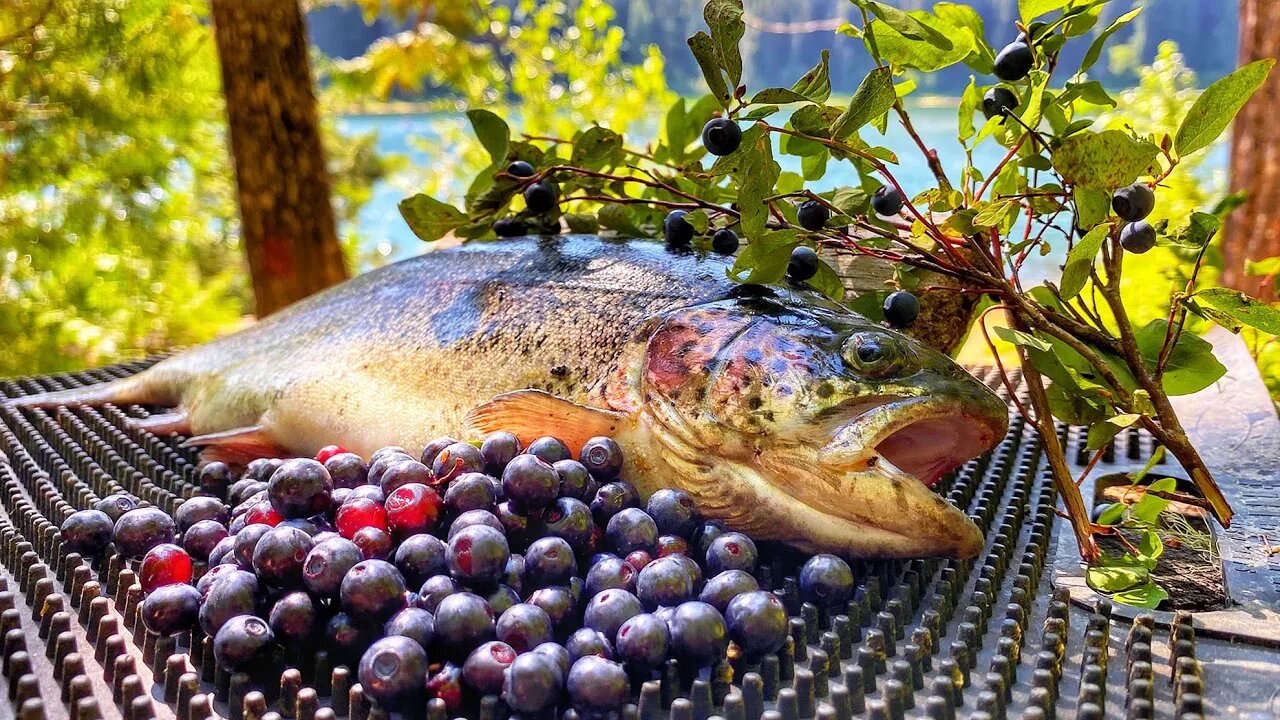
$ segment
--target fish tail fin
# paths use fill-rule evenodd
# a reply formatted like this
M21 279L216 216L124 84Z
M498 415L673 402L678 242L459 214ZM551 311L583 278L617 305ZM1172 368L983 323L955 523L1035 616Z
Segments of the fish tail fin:
M161 384L156 382L150 370L136 375L103 383L12 398L4 401L7 406L21 408L40 408L47 409L62 406L100 406L106 404L152 404L172 406L177 405L180 399Z

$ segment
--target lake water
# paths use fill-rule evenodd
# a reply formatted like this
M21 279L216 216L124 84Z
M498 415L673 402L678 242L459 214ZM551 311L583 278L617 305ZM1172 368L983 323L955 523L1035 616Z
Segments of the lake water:
M461 113L426 113L398 115L354 115L341 118L339 131L353 133L378 132L378 147L382 152L407 155L412 167L423 167L432 162L436 152L449 152L431 141L439 138L442 127L464 123ZM358 231L370 250L376 250L394 260L420 253L424 246L408 229L398 212L397 203L413 190L406 177L394 177L375 185L371 201L360 212ZM925 143L936 149L950 177L955 182L964 163L964 155L956 139L957 114L954 108L920 106L911 109L912 120ZM911 139L897 123L891 122L887 135L881 140L874 137L874 129L863 133L870 142L886 146L898 154L901 164L892 170L909 194L932 186L932 176ZM857 184L856 172L848 162L830 162L825 177L807 186L819 192L839 186ZM1208 182L1225 169L1228 160L1225 145L1214 147L1198 171ZM986 141L974 152L976 167L987 169L995 167L1006 151L993 141ZM800 171L800 158L776 154L785 170ZM460 195L470 180L469 176L455 179L454 192ZM632 137L629 144L642 146L645 138Z

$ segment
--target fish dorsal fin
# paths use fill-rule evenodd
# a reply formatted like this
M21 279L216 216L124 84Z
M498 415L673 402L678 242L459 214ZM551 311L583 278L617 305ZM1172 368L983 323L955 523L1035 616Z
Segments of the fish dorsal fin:
M469 412L467 418L468 428L481 434L502 430L515 434L524 446L540 437L552 435L562 440L571 448L576 450L592 437L616 435L627 416L621 413L586 406L569 401L539 390L528 389L501 394Z

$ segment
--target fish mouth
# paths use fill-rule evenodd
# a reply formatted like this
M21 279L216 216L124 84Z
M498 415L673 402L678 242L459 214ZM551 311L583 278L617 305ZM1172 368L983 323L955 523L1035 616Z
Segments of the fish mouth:
M886 463L932 489L944 475L994 446L1005 433L1007 426L1007 412L1001 403L998 408L990 403L969 404L964 402L924 397L888 401L871 407L836 429L832 439L819 452L819 463L830 469L846 471L862 469Z

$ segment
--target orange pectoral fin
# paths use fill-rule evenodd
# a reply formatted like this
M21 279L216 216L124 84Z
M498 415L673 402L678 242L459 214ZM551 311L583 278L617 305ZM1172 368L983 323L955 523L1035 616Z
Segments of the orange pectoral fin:
M628 417L620 413L581 405L538 390L521 390L496 396L493 400L476 407L467 415L468 428L480 434L502 430L514 433L525 446L539 437L551 435L559 438L575 451L593 437L615 435Z
M201 457L205 460L242 464L254 459L266 457L291 457L295 455L276 443L261 425L257 425L192 437L183 442L183 447L197 447L201 449Z

